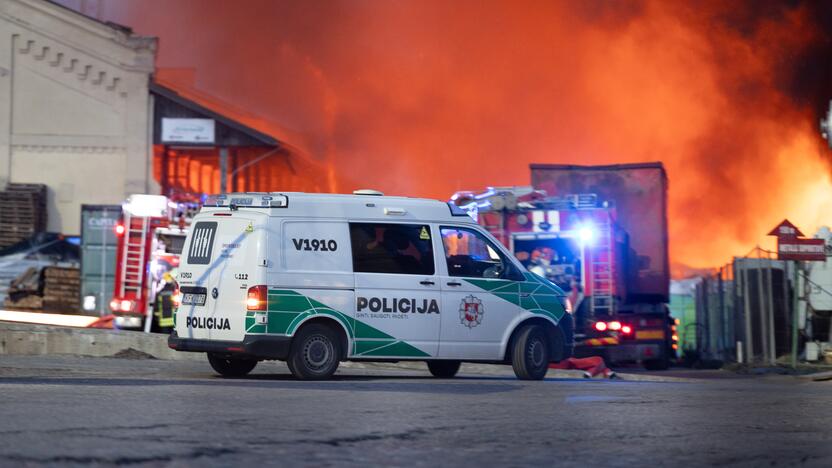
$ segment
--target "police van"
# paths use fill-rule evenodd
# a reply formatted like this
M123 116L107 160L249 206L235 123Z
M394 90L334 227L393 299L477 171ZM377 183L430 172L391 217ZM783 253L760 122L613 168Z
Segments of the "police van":
M294 193L238 193L211 197L193 220L182 253L178 278L180 298L168 347L179 351L206 352L212 368L223 376L244 376L261 360L285 360L293 375L301 379L325 379L331 377L341 361L425 361L433 376L454 377L462 362L510 363L519 379L543 379L549 364L572 356L573 323L565 293L549 281L530 273L497 241L456 205L433 200L386 196L366 189L350 195Z

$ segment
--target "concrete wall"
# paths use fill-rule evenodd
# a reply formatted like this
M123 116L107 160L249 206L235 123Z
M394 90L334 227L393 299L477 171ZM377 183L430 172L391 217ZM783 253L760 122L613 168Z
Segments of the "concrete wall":
M0 187L9 182L48 184L49 230L71 234L80 234L80 204L118 204L130 193L158 193L158 187L152 179L151 109L148 85L154 66L156 39L139 36L105 25L64 8L41 0L2 0L0 4Z
M127 331L92 329L0 322L0 355L71 355L94 356L112 356L117 353L131 348L161 359L188 360L205 360L205 353L178 352L167 348L167 335Z

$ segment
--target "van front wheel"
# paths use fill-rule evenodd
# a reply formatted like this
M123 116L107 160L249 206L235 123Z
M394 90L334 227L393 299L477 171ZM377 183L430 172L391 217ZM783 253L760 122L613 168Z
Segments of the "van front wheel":
M322 380L330 378L338 368L341 352L337 333L330 327L319 324L310 324L302 328L295 336L293 340L287 364L292 374L297 378L303 380Z
M215 371L224 377L240 377L244 376L253 370L257 364L257 360L251 359L238 359L226 358L212 353L208 353L208 359L211 366Z
M511 359L513 369L518 379L525 380L542 380L547 373L550 356L549 344L545 332L540 326L534 325L526 325L517 332L511 351Z

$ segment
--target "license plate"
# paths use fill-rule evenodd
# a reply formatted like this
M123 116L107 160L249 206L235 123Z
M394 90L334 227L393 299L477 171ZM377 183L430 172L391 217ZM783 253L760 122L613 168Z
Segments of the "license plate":
M185 293L182 297L182 305L194 305L201 306L205 305L206 298L206 294Z
M635 338L638 340L663 340L665 337L663 330L643 330L641 331L636 331Z

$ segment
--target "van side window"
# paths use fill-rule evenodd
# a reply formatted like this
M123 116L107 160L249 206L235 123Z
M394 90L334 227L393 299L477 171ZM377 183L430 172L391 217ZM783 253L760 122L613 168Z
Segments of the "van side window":
M441 233L449 275L459 277L484 278L519 280L523 279L522 273L496 249L488 239L480 233L474 230L463 228L441 227Z
M354 271L358 273L383 273L425 275L433 275L435 271L430 226L426 225L396 224L366 223L350 223L350 234L352 249Z

